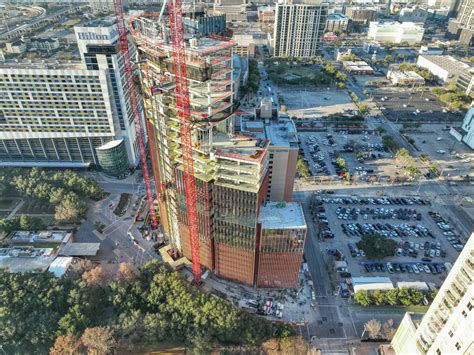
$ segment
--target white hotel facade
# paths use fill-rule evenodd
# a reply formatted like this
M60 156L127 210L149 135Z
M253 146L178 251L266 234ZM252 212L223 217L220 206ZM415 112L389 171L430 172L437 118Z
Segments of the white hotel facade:
M8 62L0 65L0 166L87 167L100 165L96 149L114 140L122 141L130 166L136 166L138 162L135 129L129 105L127 85L123 82L120 73L122 62L118 44L117 28L113 20L100 20L75 29L79 49L82 61L70 64L62 63L16 63Z

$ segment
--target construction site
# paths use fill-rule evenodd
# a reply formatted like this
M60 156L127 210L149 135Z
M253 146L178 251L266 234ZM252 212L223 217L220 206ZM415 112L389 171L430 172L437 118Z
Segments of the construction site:
M175 262L183 258L191 261L195 281L199 281L203 268L222 278L251 286L277 288L295 288L299 286L299 277L306 231L306 225L300 204L282 201L269 203L267 199L272 158L269 153L270 139L235 131L234 122L233 55L233 41L215 36L201 37L188 33L173 10L169 27L159 15L143 15L131 19L129 27L137 44L143 104L147 125L148 142L156 188L161 227L171 243L165 249Z

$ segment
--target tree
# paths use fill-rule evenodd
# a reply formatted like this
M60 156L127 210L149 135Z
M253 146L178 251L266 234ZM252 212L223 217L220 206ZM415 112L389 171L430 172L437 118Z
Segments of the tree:
M87 348L89 352L97 354L106 354L111 352L117 345L112 329L105 327L95 327L91 328L86 328L81 338L82 342Z
M380 338L382 326L380 322L376 319L372 319L370 320L364 324L364 330L368 333L368 337L371 339L376 339Z
M137 276L133 267L130 263L120 263L118 272L117 277L118 279L127 283L131 283L133 281L137 278Z
M385 301L385 295L383 291L381 290L374 290L372 293L373 300L376 306L377 305L382 305Z
M394 323L392 319L388 319L382 326L382 333L385 338L386 339L390 341L391 340L392 340L396 332L396 330L393 326Z
M83 346L82 341L74 336L58 336L55 341L54 345L50 350L50 355L75 355L83 353Z
M368 291L364 290L359 290L361 291L357 291L354 297L355 301L363 306L367 306L372 304L373 302L372 296L371 295Z
M44 223L41 219L37 217L33 217L26 215L21 214L19 221L19 226L21 230L25 230L36 231L46 228Z
M105 271L103 267L100 265L92 269L83 273L82 278L86 281L88 285L99 286L106 284L110 277L109 273Z
M385 297L385 302L389 304L390 305L397 305L398 303L398 289L392 289L385 291L384 295Z
M86 213L86 208L84 204L78 199L77 195L73 194L68 194L60 203L55 210L55 218L62 222L76 222L80 219L84 217Z
M309 167L307 163L300 157L299 157L296 164L296 170L300 177L306 178L310 176L311 175Z
M391 239L381 235L363 235L360 241L356 243L357 247L365 252L368 259L382 259L386 257L394 255L395 251L396 242Z

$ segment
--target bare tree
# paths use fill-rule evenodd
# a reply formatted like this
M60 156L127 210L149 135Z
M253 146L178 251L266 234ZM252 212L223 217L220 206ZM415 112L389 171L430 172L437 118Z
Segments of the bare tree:
M105 327L96 327L92 328L86 328L81 338L82 342L88 348L88 353L93 354L106 354L112 351L117 345L112 329Z
M396 332L396 328L393 327L393 323L394 323L392 319L388 319L382 326L382 332L384 336L387 340L392 340Z
M94 268L94 264L91 260L85 259L80 259L76 258L72 264L69 270L69 276L75 278L81 277L82 275L85 271L89 271Z
M372 319L370 320L364 324L364 331L368 331L368 337L371 339L376 339L380 337L381 333L382 326L380 322L376 319Z
M136 279L137 275L133 267L130 263L120 263L118 272L117 277L120 281L123 281L128 283L132 282Z
M94 268L90 270L85 272L82 274L82 278L90 285L100 286L104 285L109 281L110 275L101 265L99 265Z
M73 336L58 336L55 341L54 345L50 348L50 355L72 355L83 354L83 345L81 340Z

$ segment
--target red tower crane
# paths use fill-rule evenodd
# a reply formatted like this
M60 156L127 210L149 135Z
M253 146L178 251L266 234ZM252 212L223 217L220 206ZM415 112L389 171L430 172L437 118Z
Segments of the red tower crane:
M182 13L182 0L168 0L168 8L170 27L171 41L173 48L173 60L176 88L175 93L177 114L179 123L183 160L186 201L188 227L191 247L192 269L195 283L200 283L201 279L200 250L197 217L197 195L195 190L194 171L192 144L192 128L189 92L186 68L185 39L185 34Z
M183 160L185 192L186 198L187 218L191 248L192 268L195 283L201 283L200 251L197 216L197 198L195 189L193 156L192 147L192 128L189 93L186 69L186 65L184 27L182 13L182 0L168 0L168 6L171 40L173 48L173 59L176 89L175 91L176 107L179 124ZM125 65L124 69L129 84L131 101L137 132L141 156L141 162L146 186L148 202L150 209L150 217L156 222L156 216L154 212L150 180L146 160L145 148L141 131L139 107L139 99L133 81L133 69L131 64L123 10L122 0L114 0L115 11L117 19L121 53L123 53Z
M158 224L154 206L154 201L147 161L145 145L143 135L143 130L141 124L140 101L133 78L133 69L130 56L129 45L123 10L123 5L122 0L114 0L115 13L116 17L120 48L123 58L124 67L123 69L126 82L128 87L129 99L136 131L138 145L140 158L140 163L143 174L145 185L147 201L149 209L149 214L152 228L156 228Z

